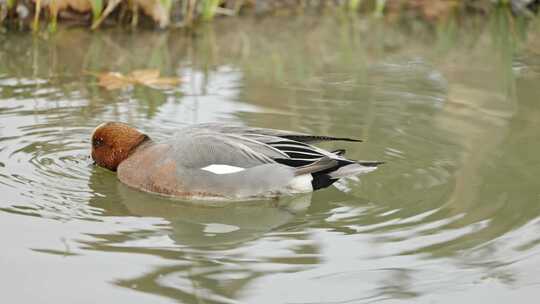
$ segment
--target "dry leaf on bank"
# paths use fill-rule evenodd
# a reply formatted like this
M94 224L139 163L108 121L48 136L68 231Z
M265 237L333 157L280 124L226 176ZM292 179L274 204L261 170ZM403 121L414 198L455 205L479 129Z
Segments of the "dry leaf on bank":
M98 85L108 90L122 89L131 85L137 85L135 84L143 85L154 88L169 88L181 83L181 79L174 77L160 77L160 73L159 70L150 69L146 70L136 70L126 75L116 72L94 73L90 73L98 78Z
M44 8L48 8L52 11L58 12L59 11L66 10L70 8L80 13L90 12L92 8L90 0L42 0L38 2L37 0L33 0L34 3L39 4L40 7Z
M164 28L168 26L170 22L170 18L171 0L134 0L135 4L141 7L142 11L149 16L158 24L160 28Z
M81 13L90 13L94 14L94 22L91 28L96 29L117 7L122 2L126 8L130 10L136 15L139 8L159 25L160 29L168 26L170 22L170 16L172 4L172 0L110 0L106 1L100 0L32 0L35 4L35 19L39 19L41 9L48 9L52 19L56 20L58 13L63 11L72 10Z

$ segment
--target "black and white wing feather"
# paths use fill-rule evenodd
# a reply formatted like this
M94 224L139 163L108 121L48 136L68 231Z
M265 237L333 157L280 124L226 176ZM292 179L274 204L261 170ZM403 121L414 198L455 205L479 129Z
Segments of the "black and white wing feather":
M283 130L263 128L257 128L241 126L237 126L218 123L204 123L187 127L193 129L206 130L210 130L214 132L225 134L236 134L244 136L265 136L281 138L304 143L314 143L328 141L337 141L360 142L363 140L343 137L336 137L321 135L313 135L299 132L295 132Z

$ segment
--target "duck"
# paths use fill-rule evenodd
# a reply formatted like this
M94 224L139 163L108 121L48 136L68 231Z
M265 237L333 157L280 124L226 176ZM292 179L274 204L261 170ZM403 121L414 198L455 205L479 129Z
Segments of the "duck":
M91 159L99 166L115 172L119 180L125 185L142 191L171 197L191 199L214 199L233 200L256 199L308 193L329 187L339 180L371 172L384 162L380 161L359 161L345 158L345 149L330 151L314 146L315 143L332 141L351 142L362 142L354 138L314 135L290 131L232 125L220 123L200 123L182 127L172 136L166 140L156 141L137 129L123 122L106 122L96 126L91 135Z

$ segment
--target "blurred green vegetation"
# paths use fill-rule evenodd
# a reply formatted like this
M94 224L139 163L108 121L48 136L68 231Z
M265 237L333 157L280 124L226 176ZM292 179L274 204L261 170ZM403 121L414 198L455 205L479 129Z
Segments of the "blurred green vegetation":
M366 17L383 18L394 22L405 19L416 19L431 23L435 23L442 20L467 18L472 15L486 16L501 8L505 9L510 14L516 16L532 16L539 9L540 1L536 0L0 0L0 25L8 29L27 28L31 26L36 31L40 29L40 22L45 23L50 30L56 30L56 20L69 24L83 25L96 29L101 26L122 25L136 26L140 24L162 28L192 27L201 23L210 21L217 17L253 16L294 16L306 14L346 13L350 16L354 15Z

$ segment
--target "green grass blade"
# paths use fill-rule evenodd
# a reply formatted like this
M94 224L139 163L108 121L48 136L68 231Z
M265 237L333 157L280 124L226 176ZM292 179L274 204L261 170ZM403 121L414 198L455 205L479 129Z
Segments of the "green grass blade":
M201 14L202 20L207 21L212 20L220 3L220 0L203 0L202 3L202 10Z
M96 22L99 18L101 15L103 11L103 0L89 0L92 8L93 22Z
M14 7L17 0L7 0L6 3L7 3L7 7L8 9L12 9Z
M376 0L375 13L374 11L375 16L380 17L383 15L386 4L386 0Z
M360 6L362 0L349 0L347 3L347 9L351 11L357 11Z

